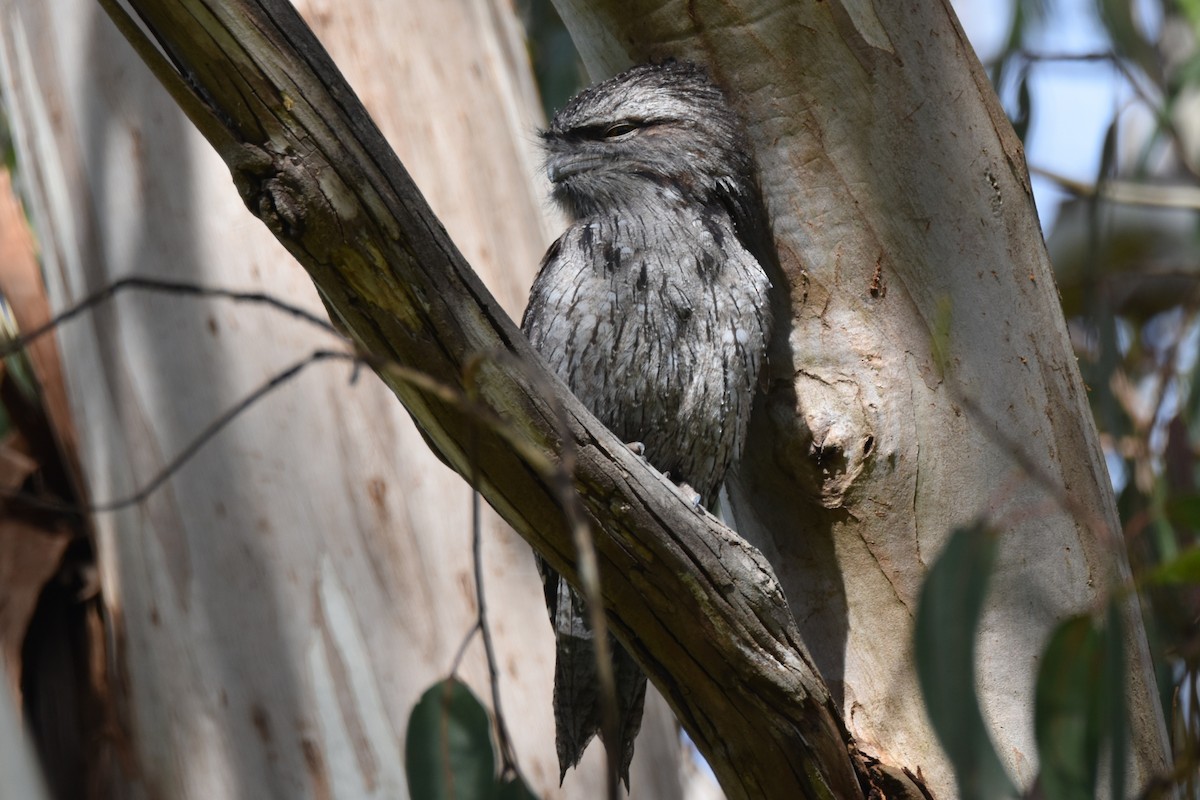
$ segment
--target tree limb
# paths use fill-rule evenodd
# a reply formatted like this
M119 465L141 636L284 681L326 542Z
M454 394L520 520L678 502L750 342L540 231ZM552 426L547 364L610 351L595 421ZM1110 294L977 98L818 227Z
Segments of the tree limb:
M436 381L462 387L466 365L478 359L472 383L479 401L496 413L506 432L485 425L478 438L478 472L483 495L556 569L575 581L573 547L544 454L561 452L566 435L576 453L575 486L596 525L602 587L612 628L654 679L732 797L853 797L861 794L839 712L806 653L781 589L764 557L713 518L695 514L668 483L638 460L542 368L523 337L468 267L370 118L303 21L287 2L241 0L133 0L132 6L180 78L166 79L197 126L227 162L242 198L307 269L334 319L375 359L418 368ZM480 427L478 416L409 382L395 380L384 367L380 373L415 419L433 449L460 474L469 474L472 429ZM125 24L123 30L153 60L142 29ZM567 430L555 422L561 406ZM528 366L514 370L512 357Z

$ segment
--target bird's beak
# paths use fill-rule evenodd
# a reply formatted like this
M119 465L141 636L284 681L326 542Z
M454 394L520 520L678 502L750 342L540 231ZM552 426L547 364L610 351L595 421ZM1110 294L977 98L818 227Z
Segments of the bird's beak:
M545 170L550 181L557 184L583 173L601 166L604 160L597 158L582 159L577 157L564 158L552 156L546 161Z

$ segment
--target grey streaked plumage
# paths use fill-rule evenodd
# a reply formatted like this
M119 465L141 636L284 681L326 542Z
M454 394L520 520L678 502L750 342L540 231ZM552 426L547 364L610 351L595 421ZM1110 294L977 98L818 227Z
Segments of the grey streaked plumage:
M623 441L644 443L647 462L693 488L702 502L711 507L729 466L740 456L770 326L769 283L763 264L774 258L754 164L742 125L720 91L697 65L673 63L637 67L579 93L557 114L543 137L554 198L573 219L570 228L550 247L532 289L522 326L535 348L587 407ZM591 630L579 595L544 564L540 564L558 645L554 699L560 770L575 765L600 724ZM641 717L646 679L627 652L613 639L614 662L619 698L622 772L625 782Z

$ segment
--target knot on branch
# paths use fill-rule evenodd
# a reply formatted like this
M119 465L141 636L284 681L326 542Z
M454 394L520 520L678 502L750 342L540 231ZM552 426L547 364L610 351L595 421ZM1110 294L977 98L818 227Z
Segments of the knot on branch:
M251 212L263 221L276 236L286 240L297 240L306 232L307 204L322 196L319 187L300 156L293 153L272 153L256 147L246 147L243 152L244 156L233 170L234 180L243 201Z
M843 507L846 495L862 471L875 446L875 438L856 383L847 378L829 380L802 371L795 376L793 390L785 402L774 404L772 411L777 423L793 434L779 438L779 460L812 494L824 508L833 509Z

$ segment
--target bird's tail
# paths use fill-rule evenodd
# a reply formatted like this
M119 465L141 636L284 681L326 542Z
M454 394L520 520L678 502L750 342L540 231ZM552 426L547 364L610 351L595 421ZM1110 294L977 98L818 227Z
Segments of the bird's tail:
M546 599L556 637L556 663L553 699L557 750L560 768L560 783L568 769L577 765L591 739L598 733L602 735L602 699L596 664L594 632L589 624L584 600L568 583L539 559ZM628 789L630 765L634 749L634 741L641 726L647 678L632 657L616 639L609 635L617 697L619 774Z

